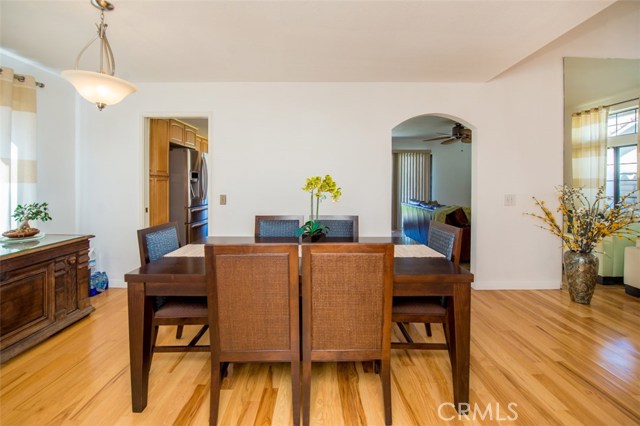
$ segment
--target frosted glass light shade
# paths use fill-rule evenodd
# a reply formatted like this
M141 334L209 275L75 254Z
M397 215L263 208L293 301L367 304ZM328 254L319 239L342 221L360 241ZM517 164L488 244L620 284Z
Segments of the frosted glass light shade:
M117 104L130 94L137 90L135 85L125 80L102 73L80 70L66 70L61 73L62 77L69 81L83 98L97 105L100 110L107 105Z

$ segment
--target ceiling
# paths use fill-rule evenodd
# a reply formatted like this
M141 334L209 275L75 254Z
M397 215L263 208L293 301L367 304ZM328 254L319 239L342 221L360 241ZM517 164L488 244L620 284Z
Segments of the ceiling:
M292 0L178 1L114 0L115 10L106 13L107 31L116 59L116 76L136 82L267 81L308 82L484 82L490 80L611 4L614 0L570 0L530 1L524 0L414 1L320 0L312 1ZM94 23L99 20L99 12L86 0L0 0L0 44L5 51L33 61L56 72L73 67L79 50L95 35ZM97 70L97 43L83 57L80 68Z

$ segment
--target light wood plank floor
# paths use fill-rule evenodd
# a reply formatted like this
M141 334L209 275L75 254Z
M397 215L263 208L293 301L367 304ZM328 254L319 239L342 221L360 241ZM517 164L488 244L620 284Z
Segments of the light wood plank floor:
M532 425L640 425L640 301L625 295L620 287L598 287L591 307L571 303L565 291L473 291L472 301L471 405L477 404L476 416L457 418L451 407L439 405L451 401L450 367L445 351L392 351L392 400L394 425ZM0 421L1 425L207 425L209 405L208 354L156 354L152 364L148 408L141 414L131 413L126 302L126 289L113 289L91 300L97 309L91 316L0 367ZM369 365L347 363L314 365L312 380L312 425L382 425L383 421L380 382ZM291 425L289 372L287 365L271 364L234 365L224 382L221 399L220 425ZM167 343L173 340L174 330L166 327L160 338ZM440 326L436 325L434 339L442 338ZM186 339L197 330L189 328ZM416 327L411 332L424 333Z

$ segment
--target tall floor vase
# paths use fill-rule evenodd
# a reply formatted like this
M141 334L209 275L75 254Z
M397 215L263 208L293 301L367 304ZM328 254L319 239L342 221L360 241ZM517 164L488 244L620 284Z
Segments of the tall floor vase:
M568 251L563 254L564 272L571 300L577 303L584 304L590 304L595 289L598 270L598 259L594 253L583 253Z

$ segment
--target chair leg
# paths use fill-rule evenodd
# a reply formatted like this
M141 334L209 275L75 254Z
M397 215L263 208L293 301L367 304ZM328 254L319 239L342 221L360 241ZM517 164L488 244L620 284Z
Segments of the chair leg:
M428 337L432 337L432 333L431 324L429 323L424 323L425 325L426 334Z
M291 367L292 401L292 405L293 425L298 426L300 423L300 391L301 387L300 378L300 360L295 360L291 362Z
M178 325L176 331L176 339L180 339L182 338L183 330L184 326L182 325Z
M380 376L382 384L383 401L385 417L385 425L392 425L392 416L391 397L390 374L390 362L387 358L387 360L381 360L381 371Z
M310 423L310 404L311 370L311 360L303 360L302 365L302 383L303 405L302 409L303 413L303 425L308 426Z
M211 374L210 393L210 420L209 422L210 426L216 426L217 422L219 405L220 391L220 372L221 366L219 362L215 362L212 360Z
M405 339L408 343L414 343L413 340L410 335L404 324L400 322L397 322L398 327L403 335Z
M202 337L204 334L208 329L208 324L205 324L198 332L194 337L189 343L187 346L191 346L191 347L195 346ZM181 327L183 326L178 326Z

